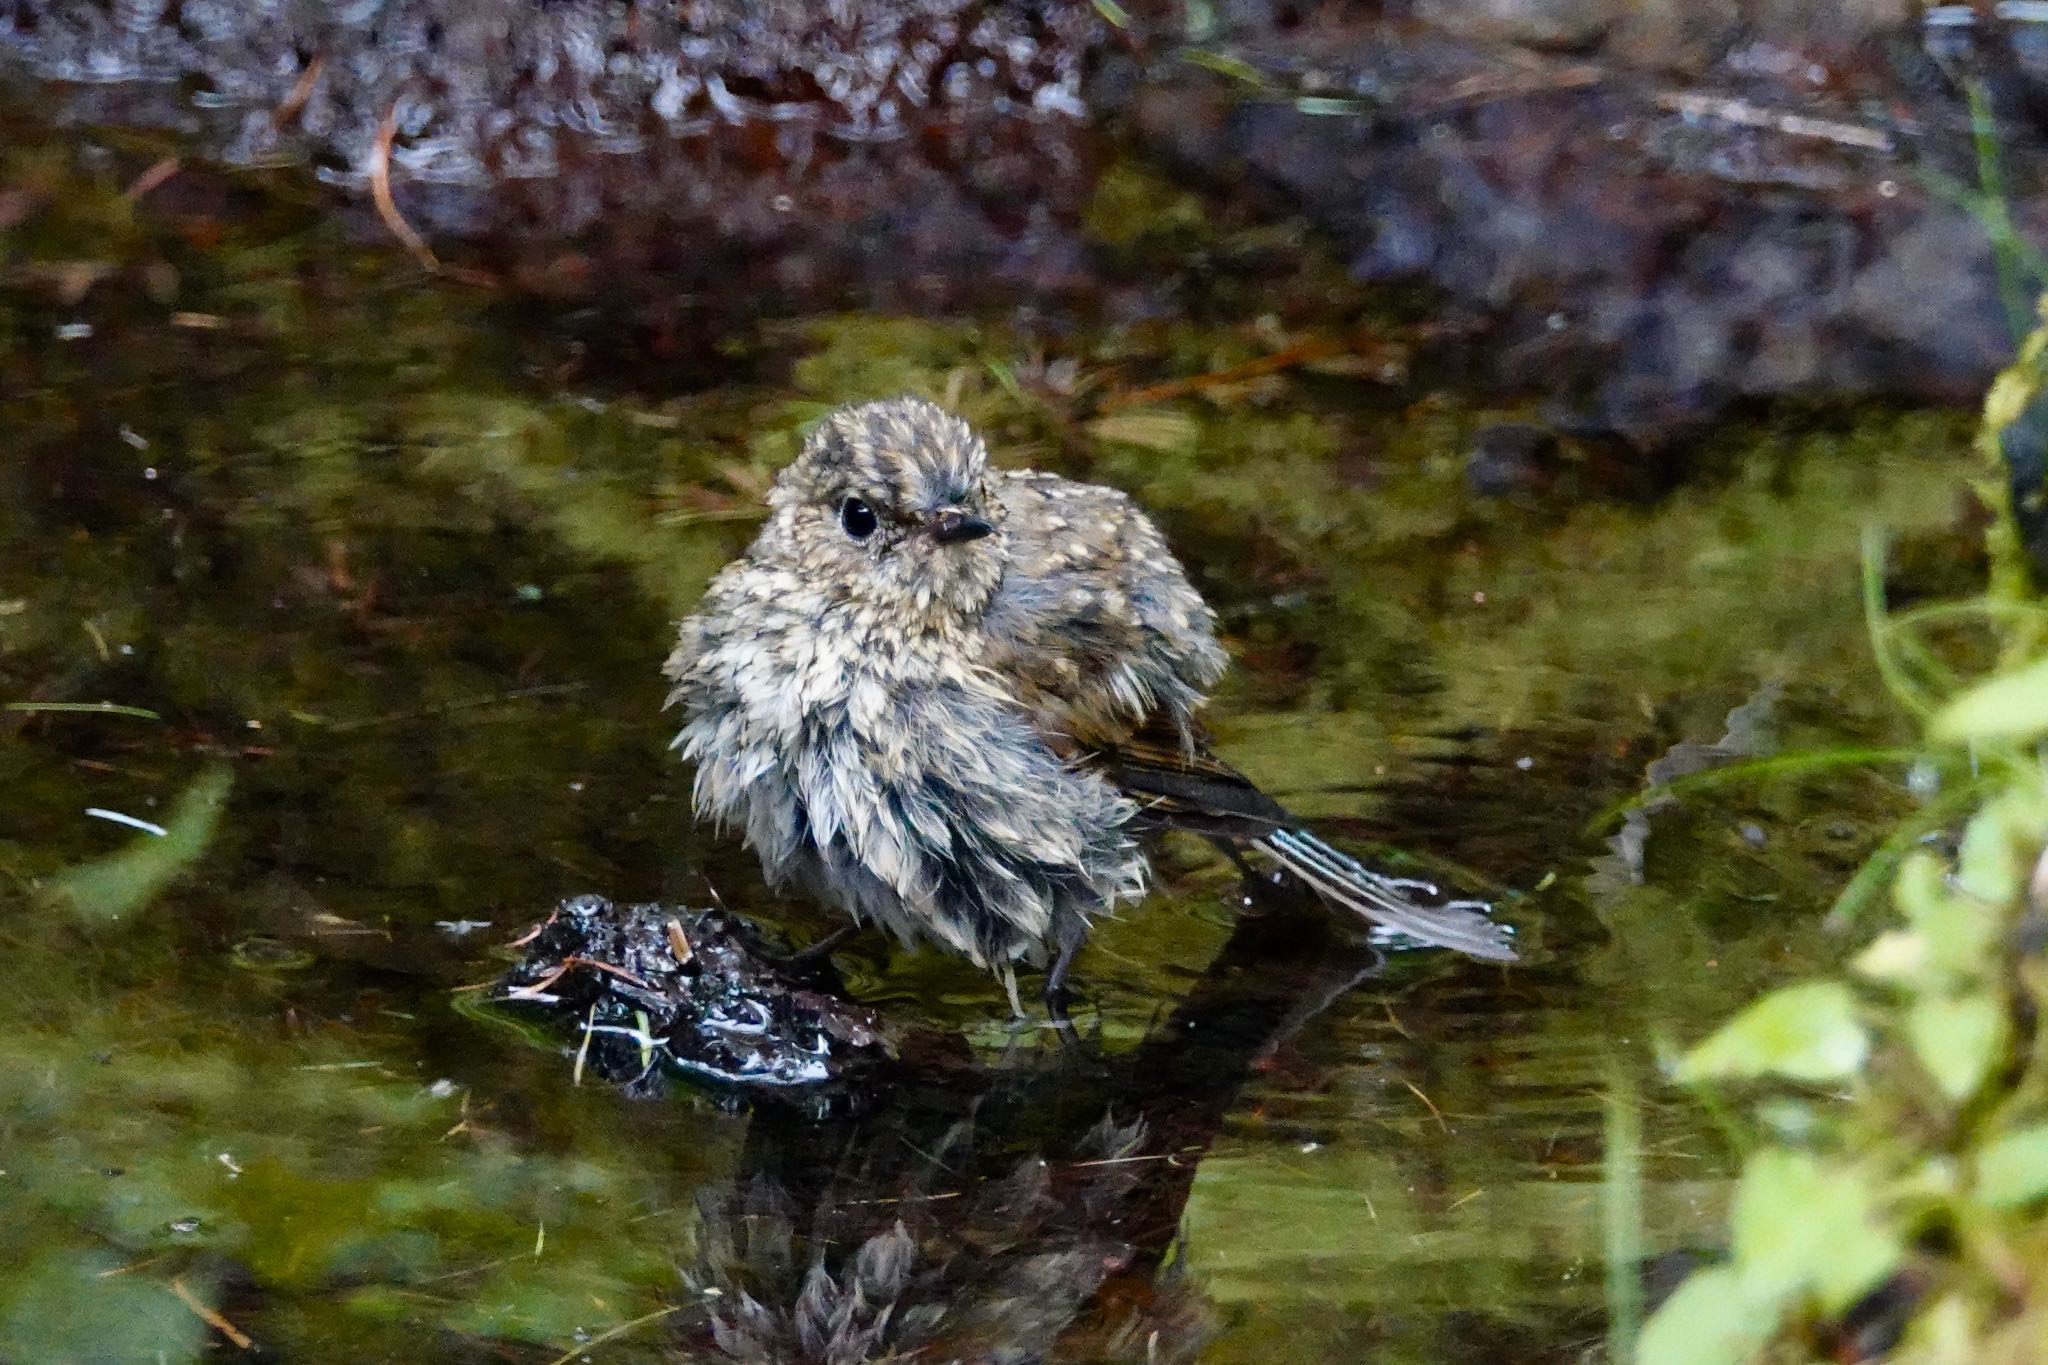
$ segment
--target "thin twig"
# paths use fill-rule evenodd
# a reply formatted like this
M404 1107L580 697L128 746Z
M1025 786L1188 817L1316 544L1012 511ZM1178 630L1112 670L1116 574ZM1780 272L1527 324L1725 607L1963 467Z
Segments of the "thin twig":
M95 1278L100 1279L114 1278L147 1268L166 1259L166 1255L160 1254L135 1262L97 1272Z
M434 718L526 699L575 693L586 689L587 683L567 682L532 686L481 697L471 698L372 717L340 720L327 723L326 728L336 734L349 733L416 720Z
M106 702L88 703L81 702L26 701L6 703L4 709L9 712L29 714L38 713L63 713L116 715L156 721L163 719L157 712L143 708Z
M509 1000L536 998L542 994L570 970L573 963L565 961L544 977L528 985L515 988L507 992L503 998Z
M394 100L380 123L375 142L371 173L372 196L380 217L409 253L429 271L439 271L440 263L425 239L408 223L399 211L392 193L390 167L392 146L395 138L398 101Z
M324 68L326 58L325 54L316 54L284 100L271 115L272 132L280 132L297 117L310 97L316 83Z
M1412 1082L1404 1078L1402 1082L1425 1106L1443 1131L1448 1132L1448 1125L1443 1114L1436 1104L1418 1087Z
M586 956L574 955L564 959L563 967L586 966L614 976L642 989L651 991L656 989L651 983L624 968Z
M547 1365L568 1365L573 1360L587 1355L594 1347L624 1334L646 1323L669 1316L678 1311L680 1306L670 1306L618 1325L580 1344L551 1361Z
M1878 152L1893 151L1894 142L1890 134L1881 129L1839 120L1825 119L1757 105L1746 100L1689 92L1664 92L1655 99L1659 107L1692 119L1710 118L1741 127L1774 130L1788 136L1821 140Z
M173 1278L167 1286L195 1315L219 1332L237 1347L243 1350L253 1350L256 1344L222 1315L199 1299L186 1287L181 1278Z
M559 915L559 910L551 911L545 920L534 926L518 938L512 941L508 946L515 948L520 948L531 942L555 923Z
M1340 342L1326 338L1314 338L1276 352L1220 370L1163 382L1105 397L1100 408L1106 412L1164 401L1212 387L1236 383L1285 370L1343 353L1350 348Z
M594 1029L594 1021L597 1005L593 1002L587 1015L582 1039L575 1056L572 1072L572 1088L580 1087L589 1048Z
M123 193L123 198L132 203L141 199L176 175L181 168L182 163L178 157L163 157L141 172Z

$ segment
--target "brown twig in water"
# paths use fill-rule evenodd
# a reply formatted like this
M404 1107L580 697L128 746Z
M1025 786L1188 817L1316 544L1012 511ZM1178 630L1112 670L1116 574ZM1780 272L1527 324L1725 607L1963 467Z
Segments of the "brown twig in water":
M176 175L181 168L181 160L176 157L165 157L158 160L139 174L123 193L123 198L132 203L141 199Z
M405 248L429 271L438 271L441 265L427 242L402 216L393 198L390 175L391 152L395 137L398 102L394 100L380 123L376 138L371 173L372 196L380 217Z
M192 1312L242 1350L253 1350L256 1344L222 1315L199 1299L186 1287L181 1278L173 1278L167 1286Z
M1581 65L1519 79L1511 77L1504 80L1491 75L1475 75L1456 82L1437 100L1425 100L1422 107L1431 112L1440 112L1543 94L1580 89L1599 84L1607 74L1597 67Z
M416 720L439 717L515 701L580 692L589 685L582 682L537 685L486 696L466 699L372 717L338 720L326 724L332 733L348 733Z
M164 1253L141 1260L97 1272L95 1278L100 1279L114 1278L141 1270L165 1260L167 1257Z
M528 985L515 988L507 992L504 998L510 1000L525 999L532 998L542 993L565 975L574 965L573 961L565 960L546 976Z
M534 926L518 938L512 941L508 946L514 948L520 948L531 942L557 921L559 910L551 911L545 920Z
M284 100L271 115L271 125L273 132L280 132L297 117L308 100L316 83L324 68L326 58L324 54L316 54Z
M680 1311L679 1306L670 1306L620 1324L586 1341L551 1361L548 1365L565 1365L579 1357L583 1357L593 1348L607 1341L623 1335L643 1324L661 1319Z
M1159 383L1106 397L1100 407L1105 412L1164 401L1208 388L1240 382L1285 370L1343 353L1351 348L1341 342L1327 338L1314 338L1265 356L1220 370Z
M1815 117L1757 105L1746 100L1689 92L1668 92L1657 95L1657 106L1690 119L1713 119L1741 127L1777 131L1787 136L1820 140L1877 152L1891 152L1894 148L1894 138L1881 128L1839 120Z
M1448 1125L1443 1114L1436 1104L1418 1087L1412 1082L1404 1078L1402 1083L1425 1105L1429 1112L1444 1132L1449 1133Z
M653 985L626 969L597 959L578 955L572 955L564 960L563 967L586 966L610 974L642 989L651 991L655 989Z

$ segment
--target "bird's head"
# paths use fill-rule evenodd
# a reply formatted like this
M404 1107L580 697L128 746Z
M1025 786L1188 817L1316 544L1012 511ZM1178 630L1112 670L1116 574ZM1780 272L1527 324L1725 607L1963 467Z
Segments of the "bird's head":
M829 414L809 435L798 458L779 475L769 496L771 513L767 536L777 557L806 578L842 589L848 599L901 619L906 628L958 620L983 608L1001 578L1006 551L1002 508L988 487L986 446L965 422L923 399L899 398L844 406Z

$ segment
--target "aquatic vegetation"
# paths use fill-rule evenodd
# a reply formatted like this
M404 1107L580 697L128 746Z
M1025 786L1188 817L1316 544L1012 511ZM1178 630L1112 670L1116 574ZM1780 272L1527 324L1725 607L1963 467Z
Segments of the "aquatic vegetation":
M1928 827L1910 822L1843 894L1835 920L1878 925L1843 970L1777 988L1744 1008L1678 1062L1675 1078L1727 1106L1733 1086L1758 1088L1741 1132L1748 1149L1733 1200L1728 1258L1692 1275L1644 1326L1636 1358L1644 1365L1721 1365L1818 1349L1837 1358L1941 1362L2031 1362L2048 1333L2048 1039L2039 1026L2048 993L2040 946L2048 915L2048 605L2032 578L2015 525L2000 439L2043 387L2048 323L2041 325L1991 390L1982 419L1980 495L1992 510L1989 587L1981 598L1886 614L1874 547L1867 578L1872 644L1893 696L1924 728L1919 766L1926 779L1958 789L1975 808ZM1874 884L1888 883L1891 915L1879 920ZM1960 676L1956 661L1987 656L1991 667Z

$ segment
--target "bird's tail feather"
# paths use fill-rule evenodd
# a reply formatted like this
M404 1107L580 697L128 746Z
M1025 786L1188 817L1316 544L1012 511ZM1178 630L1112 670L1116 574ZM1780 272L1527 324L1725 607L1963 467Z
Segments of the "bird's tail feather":
M1313 835L1301 830L1275 829L1252 843L1330 902L1350 909L1376 924L1423 943L1455 949L1478 959L1516 961L1511 927L1488 918L1484 901L1446 899L1437 887L1427 882L1377 873Z

